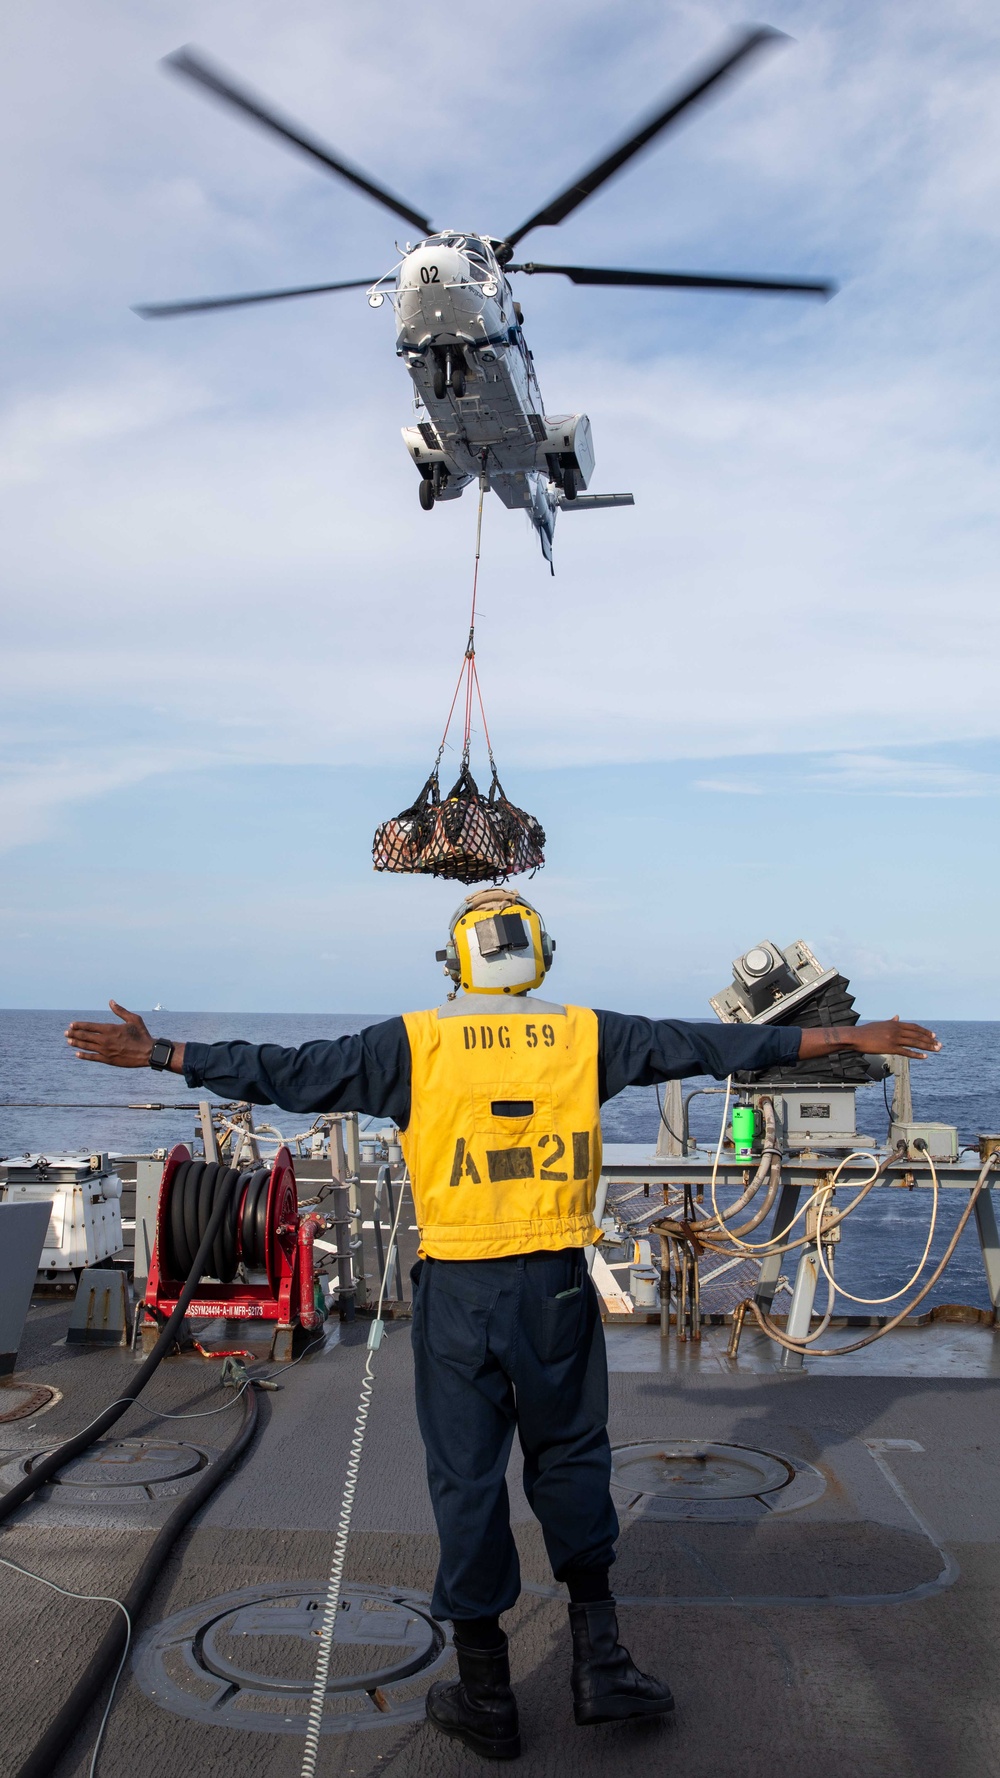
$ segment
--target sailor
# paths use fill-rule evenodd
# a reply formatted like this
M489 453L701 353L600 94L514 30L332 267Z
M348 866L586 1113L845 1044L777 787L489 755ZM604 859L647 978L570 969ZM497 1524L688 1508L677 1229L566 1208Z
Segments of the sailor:
M400 1130L420 1235L412 1320L417 1409L441 1550L431 1611L453 1623L459 1678L431 1686L426 1702L430 1723L487 1758L515 1758L521 1749L502 1616L519 1598L520 1578L505 1479L515 1431L521 1444L525 1498L540 1523L553 1575L569 1589L574 1719L580 1725L663 1715L674 1707L667 1683L641 1671L621 1643L609 1579L619 1527L611 1497L607 1367L599 1303L585 1263L587 1250L601 1238L593 1213L601 1164L600 1106L624 1088L701 1074L718 1077L852 1049L868 1054L918 1055L940 1047L931 1031L896 1020L841 1028L799 1029L636 1017L547 1001L536 996L556 950L535 907L509 889L472 894L454 915L442 961L456 988L442 1007L384 1021L357 1034L289 1049L270 1044L154 1041L140 1017L111 1001L120 1024L73 1023L67 1039L82 1059L183 1073L189 1087L298 1112L359 1112L392 1119Z

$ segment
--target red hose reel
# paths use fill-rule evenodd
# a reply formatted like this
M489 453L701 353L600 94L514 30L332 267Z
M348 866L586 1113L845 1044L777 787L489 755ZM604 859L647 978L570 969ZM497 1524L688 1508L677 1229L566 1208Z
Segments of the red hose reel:
M286 1146L279 1149L270 1166L259 1165L239 1173L222 1163L195 1160L186 1146L177 1144L167 1157L160 1185L155 1242L145 1297L146 1315L163 1322L176 1306L220 1190L232 1194L213 1246L211 1268L194 1291L186 1311L188 1318L275 1322L290 1351L290 1337L295 1325L314 1330L324 1318L315 1305L314 1237L326 1220L313 1213L300 1217L292 1158Z

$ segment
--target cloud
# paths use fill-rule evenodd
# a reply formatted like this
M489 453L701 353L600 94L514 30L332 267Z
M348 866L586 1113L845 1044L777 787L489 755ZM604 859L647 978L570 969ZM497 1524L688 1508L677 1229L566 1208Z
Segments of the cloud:
M850 796L888 796L918 798L957 798L996 797L1000 792L1000 773L984 771L948 761L892 755L846 753L791 766L777 758L769 763L768 782L734 776L698 779L694 788L707 793L735 795L766 795L785 797L804 791Z
M145 781L158 773L192 764L204 765L207 760L177 753L171 758L162 754L109 752L105 749L103 757L91 751L83 764L72 755L0 771L0 852L11 851L49 837L57 828L63 810L101 798L116 790Z
M383 764L415 792L436 749L467 633L475 512L472 496L424 515L398 429L411 419L410 384L393 351L391 317L351 295L144 326L131 302L373 274L393 263L402 224L157 69L157 59L189 37L439 221L504 230L571 178L746 18L742 0L639 0L625 11L602 0L510 1L501 34L486 12L463 18L464 79L441 82L441 48L423 9L292 0L282 8L164 0L155 9L55 0L13 18L0 75L0 147L19 174L4 190L0 315L14 345L0 368L0 524L4 539L4 697L0 712L3 836L9 847L67 830L72 809L176 767L201 769L209 808L213 768ZM585 290L539 276L519 290L548 409L590 413L598 456L594 489L633 489L635 509L560 518L553 581L522 521L488 501L480 588L479 669L501 771L689 760L704 792L770 798L792 820L807 798L839 797L838 819L887 798L987 797L997 780L957 746L997 737L997 660L994 291L999 253L995 7L978 0L950 9L775 0L768 18L795 37L532 249L538 260L837 276L842 291L828 306L716 295ZM569 890L594 920L628 894L598 806L584 888ZM429 904L405 881L392 904L400 923ZM361 943L372 897L368 880L349 907ZM713 913L723 957L744 939ZM745 882L767 883L769 861L745 860Z
M171 375L138 361L113 364L104 379L73 383L61 388L14 398L0 413L0 486L43 480L55 485L67 475L66 456L149 432L198 414L213 404L209 392L184 375Z

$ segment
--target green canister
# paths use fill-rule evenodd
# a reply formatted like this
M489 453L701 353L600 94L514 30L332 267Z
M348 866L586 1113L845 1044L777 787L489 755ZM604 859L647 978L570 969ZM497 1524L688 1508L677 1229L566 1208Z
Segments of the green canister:
M732 1113L732 1138L736 1158L751 1156L753 1149L755 1126L755 1109L751 1106L735 1106Z

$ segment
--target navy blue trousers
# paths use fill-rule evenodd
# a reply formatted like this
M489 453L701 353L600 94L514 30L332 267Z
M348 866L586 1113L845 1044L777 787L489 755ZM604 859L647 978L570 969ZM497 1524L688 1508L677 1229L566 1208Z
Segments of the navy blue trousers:
M473 1262L426 1260L414 1267L413 1342L418 1420L426 1451L429 1488L440 1540L440 1561L432 1602L435 1617L456 1621L499 1614L513 1605L520 1592L519 1561L510 1526L506 1471L516 1427L524 1459L522 1486L541 1528L553 1573L560 1580L570 1568L611 1565L619 1525L609 1490L611 1459L607 1433L608 1395L606 1355L597 1297L580 1249Z

